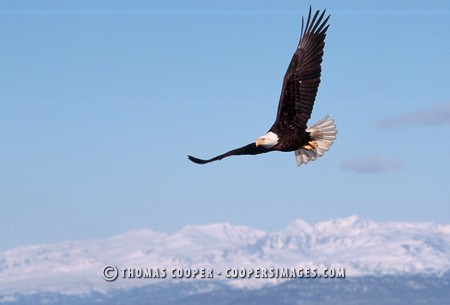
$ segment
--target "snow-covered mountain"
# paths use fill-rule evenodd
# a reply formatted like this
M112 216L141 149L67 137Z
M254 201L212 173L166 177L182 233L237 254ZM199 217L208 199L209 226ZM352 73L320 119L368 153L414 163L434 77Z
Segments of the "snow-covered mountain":
M0 254L0 295L19 293L54 292L69 294L82 294L94 291L102 292L112 289L126 289L153 284L161 284L179 281L173 279L170 272L175 268L186 270L190 268L208 269L213 275L221 284L244 287L258 287L283 281L275 277L268 279L229 279L225 275L230 268L237 270L258 269L307 268L316 269L319 275L325 268L336 269L345 268L345 276L424 274L439 275L450 271L450 225L441 225L430 223L417 223L395 222L378 223L352 216L347 218L321 222L313 225L301 220L295 221L282 231L270 232L222 223L200 226L188 226L173 234L156 232L146 229L132 231L109 238L80 241L68 241L47 245L36 245L11 249ZM109 265L116 266L119 273L117 280L108 283L102 276L102 270ZM151 272L151 278L137 278L136 270ZM183 279L190 282L203 279Z

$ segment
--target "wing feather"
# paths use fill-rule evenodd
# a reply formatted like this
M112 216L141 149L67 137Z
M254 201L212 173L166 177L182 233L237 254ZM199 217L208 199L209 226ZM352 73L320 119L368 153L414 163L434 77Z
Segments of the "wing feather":
M267 149L262 146L257 146L254 142L239 148L235 149L234 149L223 154L217 156L213 158L207 160L201 159L188 155L189 160L190 160L195 163L200 164L204 164L212 162L217 161L230 156L241 155L255 155L269 152L270 150L271 149Z
M329 26L327 23L330 17L329 14L324 20L325 14L325 10L320 14L319 9L311 19L311 6L307 17L306 26L302 17L302 29L299 43L286 72L283 83L276 120L272 128L277 128L290 127L306 129L308 121L311 115L320 82L321 68L326 32Z

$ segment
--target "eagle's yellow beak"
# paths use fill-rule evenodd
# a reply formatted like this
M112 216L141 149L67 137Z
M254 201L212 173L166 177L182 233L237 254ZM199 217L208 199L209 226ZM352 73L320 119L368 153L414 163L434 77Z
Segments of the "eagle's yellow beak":
M257 139L255 145L256 143L257 148L260 144L261 146L264 142L264 139Z

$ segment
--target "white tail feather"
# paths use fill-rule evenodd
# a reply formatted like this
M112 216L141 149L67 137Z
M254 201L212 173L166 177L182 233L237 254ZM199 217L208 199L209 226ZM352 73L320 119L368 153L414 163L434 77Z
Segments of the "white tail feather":
M328 114L326 116L309 128L305 130L310 133L313 141L317 144L317 147L312 147L312 149L301 148L295 151L297 166L300 166L316 159L324 155L324 154L330 147L333 143L336 138L337 133L336 126L333 120L329 118Z

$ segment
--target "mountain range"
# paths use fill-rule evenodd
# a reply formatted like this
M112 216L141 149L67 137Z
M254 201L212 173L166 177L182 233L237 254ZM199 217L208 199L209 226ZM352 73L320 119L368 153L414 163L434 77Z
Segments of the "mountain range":
M149 229L135 230L108 238L77 241L65 241L53 244L25 246L8 250L0 254L0 304L28 295L47 294L70 296L83 296L114 291L128 291L150 287L167 287L171 285L195 285L197 291L207 292L218 287L225 289L257 290L263 287L281 287L292 281L292 277L278 276L284 272L311 283L321 283L325 280L334 283L343 283L337 274L345 275L345 279L415 276L437 278L447 278L450 273L450 225L410 222L379 222L369 221L356 216L310 224L302 220L296 220L283 230L276 232L267 232L256 229L224 223L196 226L187 226L175 233L156 232ZM108 282L103 276L107 265L114 268L108 275L116 273L117 279ZM326 270L336 271L335 278L323 279ZM200 273L192 279L195 269Z

